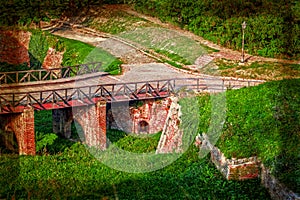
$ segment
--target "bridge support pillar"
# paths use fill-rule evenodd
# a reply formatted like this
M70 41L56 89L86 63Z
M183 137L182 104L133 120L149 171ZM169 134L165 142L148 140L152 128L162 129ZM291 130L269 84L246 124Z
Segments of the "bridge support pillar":
M35 155L36 153L35 141L34 122L34 109L31 107L26 107L22 113L17 113L9 114L0 117L2 128L5 132L14 132L18 143L18 148L20 156L21 155Z
M74 107L73 110L73 114L74 118L81 126L83 130L85 139L85 143L89 146L97 147L98 148L103 150L106 149L106 102L104 101L100 101L95 104L96 105L91 105L84 107Z
M66 108L62 109L58 109L52 110L53 124L53 132L57 134L59 134L66 138L70 138L71 136L71 126L73 119L72 112L72 108Z

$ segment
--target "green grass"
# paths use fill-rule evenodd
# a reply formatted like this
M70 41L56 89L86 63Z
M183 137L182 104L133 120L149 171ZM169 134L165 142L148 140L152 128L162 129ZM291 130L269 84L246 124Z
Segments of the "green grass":
M270 199L265 189L260 186L259 180L254 180L239 182L225 180L209 161L205 158L200 160L197 155L197 148L192 148L172 164L162 169L147 173L128 173L115 170L106 166L90 155L83 145L76 143L59 155L37 156L33 157L29 156L24 156L2 155L0 158L0 173L1 177L0 184L0 197L20 199L24 198L35 199L44 199L48 198L61 199L155 199L262 199Z
M108 130L107 135L108 139L112 142L118 147L119 147L124 150L127 151L138 153L142 153L155 152L157 146L161 135L161 133L157 133L152 135L145 135L125 134L124 132L117 130Z
M120 66L122 63L121 61L109 53L104 50L82 42L53 35L49 33L36 30L29 30L32 34L31 38L28 51L30 58L30 65L31 69L41 69L43 63L47 53L49 47L55 48L58 52L64 52L62 62L62 66L72 66L80 64L84 64L94 62L102 62L102 71L108 72L113 75L121 74L121 70ZM5 63L1 63L0 71L14 71L27 70L29 69L25 64L19 65L12 65Z
M85 24L88 26L92 28L94 28L100 31L112 34L120 34L121 32L133 30L139 27L141 27L156 26L156 25L146 20L129 14L123 11L122 11L115 9L101 9L101 11L98 16L93 17Z
M26 64L28 63L26 63L19 65L9 64L4 62L0 62L0 72L4 72L17 71L23 71L28 70L30 69L28 65Z
M120 34L120 38L121 37L132 42L136 43L149 49L153 49L153 50L168 56L176 61L181 60L183 64L187 64L194 63L196 59L200 56L209 52L208 48L204 47L197 42L192 39L181 34L175 31L170 30L162 28L152 27L147 27L145 28L139 28L132 31L127 31Z
M173 199L266 199L270 199L268 193L260 184L260 180L236 181L226 181L208 158L199 159L198 154L198 149L192 146L182 155L171 164L163 168L151 172L139 173L129 173L111 168L103 161L108 158L99 156L97 160L83 144L71 142L60 137L55 140L53 144L47 146L47 151L41 151L38 156L21 156L10 154L2 154L0 157L0 198L15 199L45 199L49 198L60 199ZM108 130L107 135L108 139L116 146L107 148L113 154L104 154L104 156L109 155L111 160L116 160L118 158L115 151L115 147L134 153L154 153L160 134L136 136L127 134L121 131L113 130ZM36 130L43 132L51 131L52 126L51 119L51 111L41 111L35 113L35 120ZM184 120L184 124L190 120L187 113L195 108L186 106L191 101L187 99L180 102L183 104ZM155 155L158 160L164 162L170 155ZM138 164L141 166L151 164L146 160L140 160ZM116 163L123 166L126 160L117 160Z
M300 103L300 79L285 80L270 82L254 87L237 90L231 90L226 93L226 119L221 136L216 144L227 157L243 158L257 155L262 160L264 164L271 168L274 175L296 192L299 192L300 184L300 147L299 143L300 137L300 111L299 107ZM210 123L211 115L211 105L209 96L200 97L200 117L200 133L207 133Z
M169 58L174 62L182 63L184 65L189 65L193 64L184 58L174 53L164 50L163 50L158 49L154 51L156 52L163 55L167 56Z
M101 49L79 41L60 37L57 38L64 43L66 47L66 51L65 51L62 65L65 66L73 66L78 64L82 64L96 62L101 62L102 64L103 71L111 73L113 75L120 74L120 65L122 62L115 57L109 53Z

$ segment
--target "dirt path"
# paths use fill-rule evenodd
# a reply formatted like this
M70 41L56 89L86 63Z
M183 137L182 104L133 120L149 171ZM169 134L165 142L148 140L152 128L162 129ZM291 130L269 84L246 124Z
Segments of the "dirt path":
M209 55L214 58L224 58L230 60L237 60L237 61L241 60L241 52L236 51L220 46L202 38L202 37L196 35L188 31L181 29L180 28L169 23L166 23L162 22L158 19L144 14L139 13L133 10L133 9L126 5L107 5L105 8L122 10L132 15L145 19L161 26L168 29L175 30L186 36L191 38L196 41L200 42L202 44L214 49L219 50L219 52L215 52ZM262 57L258 56L254 56L247 54L245 54L245 60L248 62L260 61L269 62L278 62L290 64L300 64L300 60L291 60L279 59Z
M150 49L145 48L139 44L134 44L129 41L121 41L123 38L116 35L112 35L94 30L80 25L81 21L81 17L77 17L77 20L71 19L67 19L66 21L62 21L61 26L55 26L52 30L53 34L68 38L77 40L100 47L120 59L125 63L122 66L124 74L130 71L130 76L122 76L118 78L129 80L137 81L141 78L145 79L147 77L153 80L159 78L180 77L180 76L184 77L199 76L210 76L199 73L205 71L204 68L217 69L218 67L213 61L219 58L223 58L237 62L239 62L241 58L241 52L230 50L215 44L200 37L188 31L179 28L171 24L162 22L158 19L137 12L125 5L106 5L103 9L126 12L129 14L142 18L169 30L176 32L181 35L206 46L219 50L220 51L207 54L202 54L196 55L197 59L193 65L184 66L190 70L184 70L178 69L166 64L161 64L161 55L157 56L151 51L148 53ZM253 56L246 54L245 58L248 61L244 64L247 65L255 61L274 62L280 62L290 64L300 64L300 61L285 60L268 58ZM262 77L258 75L258 79L270 80ZM100 15L100 10L94 15L96 16ZM245 77L245 76L233 75L236 77ZM158 70L160 66L163 70ZM140 72L144 75L139 76ZM150 70L144 70L148 67ZM250 76L246 76L247 79ZM178 73L183 75L176 74Z

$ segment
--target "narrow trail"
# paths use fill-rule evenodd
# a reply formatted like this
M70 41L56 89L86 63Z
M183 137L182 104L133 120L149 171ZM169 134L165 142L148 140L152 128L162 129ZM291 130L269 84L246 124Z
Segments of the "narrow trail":
M130 7L125 5L107 5L106 7L110 8L118 9L128 13L129 14L142 18L160 26L168 29L175 30L184 35L192 39L201 43L202 44L214 49L219 50L219 52L215 52L208 55L212 57L213 58L222 58L230 60L240 61L241 59L241 52L229 49L216 44L201 37L196 35L193 33L189 31L181 29L178 27L169 23L163 22L162 22L157 18L151 17L151 16L140 13L134 10ZM249 54L245 54L245 59L246 61L251 63L256 61L261 62L277 62L289 64L300 64L300 60L289 60L283 59L269 58L258 56L254 56Z
M157 53L152 50L140 45L139 43L129 41L120 36L102 32L81 25L86 16L78 16L73 19L58 20L57 23L46 29L51 31L53 34L68 38L77 40L100 47L115 56L121 59L124 63L122 66L123 70L123 74L129 72L129 70L133 77L139 75L132 73L142 66L144 67L148 65L163 63L164 67L170 68L169 73L171 75L175 71L183 76L218 77L213 75L207 75L202 73L202 68L208 66L214 68L218 68L213 61L217 59L221 58L237 62L241 61L241 52L228 49L203 39L203 38L169 23L162 23L159 19L143 14L137 12L127 5L105 5L103 9L122 11L134 16L144 19L163 28L174 31L183 36L191 39L199 43L220 51L202 55L199 55L193 64L185 66L188 70L176 68L162 61L170 59L160 54ZM300 64L300 61L268 58L256 56L252 56L248 54L245 55L246 62L243 64L248 65L254 62L269 62L291 64ZM244 78L222 77L217 76L220 78L225 79L236 79L245 80L250 78ZM166 69L157 72L160 76L162 72L167 73ZM95 14L93 9L94 16L100 15L99 11ZM153 72L149 73L149 75L153 76ZM166 74L167 78L171 76ZM145 78L148 73L145 73ZM211 63L213 65L207 65ZM268 79L260 78L266 80Z

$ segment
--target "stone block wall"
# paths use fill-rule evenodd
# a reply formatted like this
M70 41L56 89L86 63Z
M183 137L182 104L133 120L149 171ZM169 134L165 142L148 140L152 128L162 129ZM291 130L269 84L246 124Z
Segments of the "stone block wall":
M196 144L200 144L209 150L211 155L211 160L227 180L238 180L251 179L259 177L260 173L260 161L256 158L258 157L253 157L241 159L237 159L233 158L231 159L227 159L221 151L216 147L212 145L211 144L205 134L201 135L198 135L196 139Z
M16 31L4 30L0 30L0 62L6 62L6 63L18 65L19 64L27 63L28 66L30 66L30 60L28 51L31 34L30 32L24 31Z

